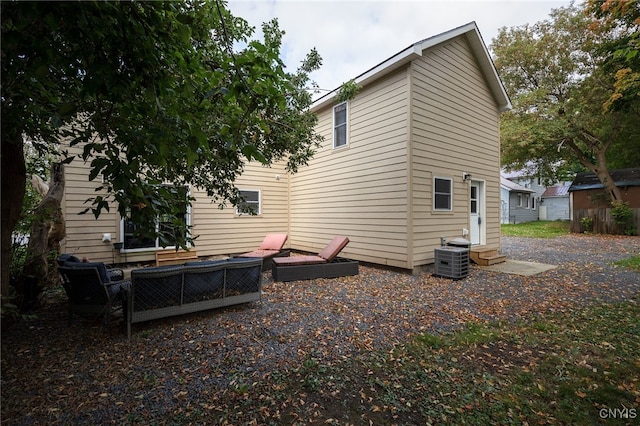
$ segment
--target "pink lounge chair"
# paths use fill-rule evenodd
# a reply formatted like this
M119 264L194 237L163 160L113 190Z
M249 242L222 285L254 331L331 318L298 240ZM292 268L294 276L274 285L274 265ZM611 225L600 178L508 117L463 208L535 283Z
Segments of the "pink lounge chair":
M349 238L342 236L336 236L323 250L316 255L309 255L289 257L280 257L272 259L272 275L275 281L287 281L318 278L330 278L349 275L358 275L358 262L346 259L337 258L337 256L349 242Z
M323 250L316 255L297 256L293 257L274 259L275 263L279 266L308 265L327 263L332 261L349 242L348 237L336 236Z
M263 258L263 271L267 270L271 268L271 260L276 257L289 256L290 252L291 251L282 249L287 239L288 235L286 233L282 234L267 234L257 250L238 255L237 257L250 258Z

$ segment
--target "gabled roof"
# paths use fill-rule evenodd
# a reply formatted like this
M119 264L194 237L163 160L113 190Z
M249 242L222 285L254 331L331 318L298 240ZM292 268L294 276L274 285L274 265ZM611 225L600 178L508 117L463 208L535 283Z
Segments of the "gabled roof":
M640 168L630 168L628 169L622 169L610 171L611 176L617 187L634 186L640 186ZM598 189L603 188L602 184L599 180L595 173L587 172L583 173L578 173L569 189L570 192L579 190Z
M470 23L440 34L417 42L396 54L355 78L356 84L363 86L391 72L421 56L425 50L432 47L460 36L465 36L474 53L487 82L501 112L511 110L511 102L499 77L489 53L475 22ZM339 90L337 88L316 100L311 107L312 111L318 110L334 100Z
M518 192L533 193L536 192L528 188L526 188L520 185L501 176L500 180L501 186L502 187L510 192Z
M561 186L552 186L547 188L541 196L541 198L546 198L563 197L568 196L568 194L569 186L563 185Z
M529 178L536 176L531 171L527 169L511 170L507 170L503 167L501 170L501 175L506 178L508 179Z

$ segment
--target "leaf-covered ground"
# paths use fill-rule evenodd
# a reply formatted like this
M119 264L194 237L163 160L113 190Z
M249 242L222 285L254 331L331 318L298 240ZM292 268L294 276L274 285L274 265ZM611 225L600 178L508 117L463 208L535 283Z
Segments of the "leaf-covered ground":
M562 352L526 343L529 335L516 335L519 328L547 315L574 318L591 316L583 310L628 303L636 307L640 293L640 273L612 263L640 253L640 237L572 235L547 239L503 237L503 252L513 259L556 264L558 268L529 278L490 272L473 267L468 278L457 281L434 277L428 271L416 276L360 265L360 276L285 283L272 282L269 272L265 273L262 302L133 325L133 337L129 341L120 322L105 330L97 320L77 319L67 327L65 299L59 293L52 295L33 320L20 323L2 334L2 423L7 425L58 424L389 424L460 423L460 410L472 412L494 398L503 373L519 369L525 372ZM495 407L505 418L497 423L567 423L545 413L517 414L523 403L505 401L502 395ZM457 330L456 336L473 336L473 344L459 348L459 355L443 354L441 338ZM543 392L529 375L523 374L523 392ZM497 322L502 333L516 333L508 338L493 338L489 329ZM621 380L616 386L628 386L632 404L638 382ZM555 332L554 326L542 321L535 329L550 336ZM466 371L473 366L483 373L456 374L451 368ZM415 341L423 343L419 358L411 349ZM640 359L624 359L640 372ZM470 424L487 424L487 418L480 416ZM473 385L450 388L452 381ZM589 346L585 343L585 363L589 362ZM592 423L601 421L591 412ZM587 395L587 387L575 391ZM640 334L636 325L630 335ZM474 341L488 334L486 341Z

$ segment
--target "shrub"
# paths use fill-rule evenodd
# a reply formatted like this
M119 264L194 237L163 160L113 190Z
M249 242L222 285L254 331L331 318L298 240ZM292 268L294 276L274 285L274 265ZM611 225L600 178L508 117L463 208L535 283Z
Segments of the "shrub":
M633 222L633 210L629 206L627 202L618 201L614 201L612 204L611 213L614 219L614 222L621 228L624 235L636 235L636 228Z
M584 217L580 219L580 223L585 233L590 233L593 229L593 219L589 217Z

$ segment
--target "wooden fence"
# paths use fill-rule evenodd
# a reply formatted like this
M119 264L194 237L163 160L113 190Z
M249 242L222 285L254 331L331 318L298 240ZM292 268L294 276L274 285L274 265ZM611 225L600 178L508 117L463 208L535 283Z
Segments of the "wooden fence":
M589 231L581 222L581 218L591 218L592 222L592 228L589 232L604 234L623 234L623 230L621 226L616 224L611 212L611 208L592 208L590 209L574 209L570 227L570 232L581 233ZM640 208L633 208L633 223L635 224L636 236L640 230Z

